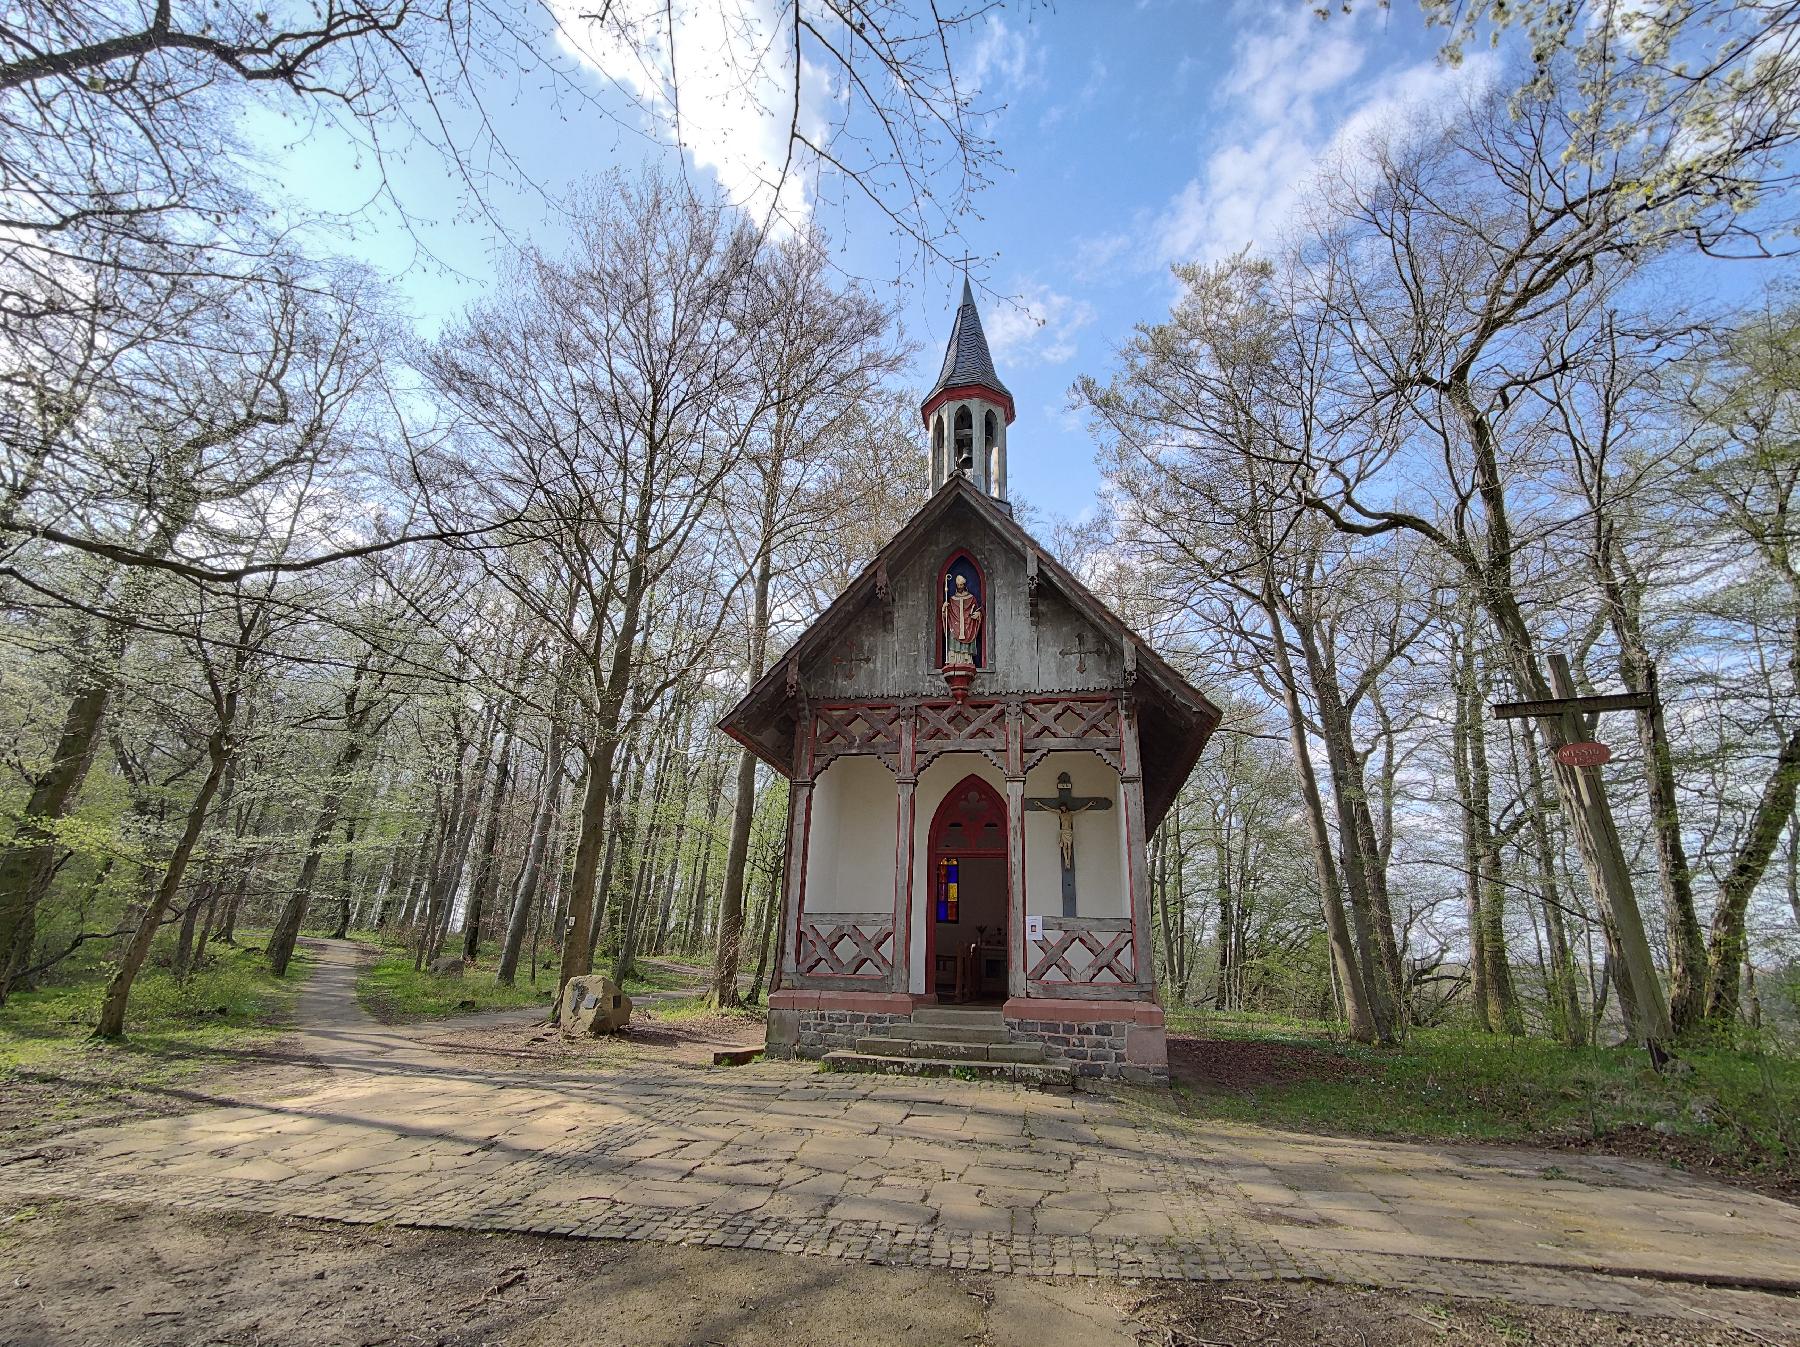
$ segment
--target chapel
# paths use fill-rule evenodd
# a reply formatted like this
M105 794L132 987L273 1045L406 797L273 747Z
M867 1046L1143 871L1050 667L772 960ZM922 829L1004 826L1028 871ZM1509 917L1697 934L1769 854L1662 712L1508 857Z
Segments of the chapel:
M1016 406L995 369L967 278L940 372L921 407L929 464L930 498L720 723L723 729L790 780L786 869L767 1036L768 1055L822 1058L836 1069L914 1072L955 1069L1052 1084L1084 1076L1167 1082L1164 1018L1156 990L1147 848L1221 714L1015 521L1007 499L1008 441Z

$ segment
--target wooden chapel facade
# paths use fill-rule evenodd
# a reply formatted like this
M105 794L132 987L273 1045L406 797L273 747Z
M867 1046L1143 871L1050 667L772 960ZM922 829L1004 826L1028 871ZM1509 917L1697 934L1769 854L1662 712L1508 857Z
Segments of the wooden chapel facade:
M940 375L922 407L931 460L931 498L720 723L790 781L787 862L767 1043L771 1056L918 1057L934 1038L965 1039L956 1056L1050 1064L1082 1075L1167 1080L1163 1019L1155 984L1147 845L1218 721L1220 713L1016 523L1006 502L1006 434L1014 404L994 369L967 282ZM934 1033L952 1002L979 1008L988 1032Z

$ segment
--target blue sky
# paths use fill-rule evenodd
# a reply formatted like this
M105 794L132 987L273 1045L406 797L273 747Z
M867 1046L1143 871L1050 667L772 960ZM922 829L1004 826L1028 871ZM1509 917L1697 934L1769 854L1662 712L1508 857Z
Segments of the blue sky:
M1436 63L1438 39L1406 0L1385 11L1371 1L1321 23L1308 0L1229 4L1200 0L1066 0L1059 6L1002 9L959 45L960 74L979 83L981 106L1004 105L990 125L1006 163L963 231L985 291L980 300L997 367L1015 395L1019 414L1008 443L1013 491L1050 514L1077 518L1092 505L1099 478L1085 424L1067 409L1069 385L1079 373L1103 374L1134 323L1162 318L1175 291L1168 265L1276 243L1321 158L1381 125L1410 103L1454 98L1458 84L1493 76L1496 62L1485 54L1456 71ZM497 222L470 213L434 154L399 143L387 162L390 179L416 220L409 230L390 211L361 209L376 187L370 159L322 126L295 126L263 113L248 126L282 188L307 206L350 212L353 221L329 243L391 274L422 327L430 331L490 287L503 232L556 249L562 236L554 211L532 192L488 192ZM615 58L589 52L603 109L557 108L533 85L483 90L506 144L551 193L590 174L675 153L655 141L630 98L654 98L654 87ZM951 267L923 268L878 214L825 182L817 200L801 201L835 238L847 273L878 279L921 347L913 378L922 393L937 370L961 278ZM711 121L690 121L685 165L748 200L745 169L780 143L779 131L721 97ZM769 0L684 0L675 6L688 70L683 104L699 105L703 53L722 2L755 13Z

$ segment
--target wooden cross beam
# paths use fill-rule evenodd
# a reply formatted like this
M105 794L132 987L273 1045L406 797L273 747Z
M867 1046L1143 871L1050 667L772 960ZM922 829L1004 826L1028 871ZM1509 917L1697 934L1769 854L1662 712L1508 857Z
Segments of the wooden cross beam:
M1490 710L1496 719L1545 717L1571 713L1585 715L1611 711L1652 709L1652 701L1649 693L1616 693L1563 697L1540 700L1494 703Z

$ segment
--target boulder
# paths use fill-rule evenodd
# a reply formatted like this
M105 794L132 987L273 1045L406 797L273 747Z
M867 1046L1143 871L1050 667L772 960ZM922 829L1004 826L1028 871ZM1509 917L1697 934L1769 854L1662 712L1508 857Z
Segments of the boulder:
M431 961L428 966L428 970L431 974L439 976L462 977L464 970L464 962L460 957L452 956L444 956Z
M609 979L596 973L570 979L564 988L558 1019L564 1037L575 1038L606 1035L615 1032L630 1021L633 1002Z

